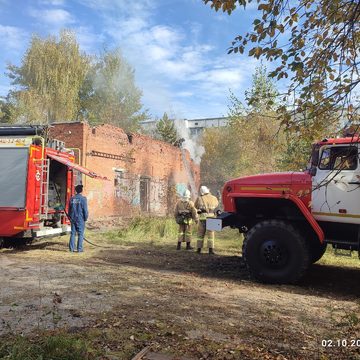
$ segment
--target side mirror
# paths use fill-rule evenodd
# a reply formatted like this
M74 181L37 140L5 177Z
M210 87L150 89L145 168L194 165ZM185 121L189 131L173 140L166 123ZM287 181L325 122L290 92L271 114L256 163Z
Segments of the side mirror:
M317 167L313 166L309 169L309 173L311 176L315 176L317 172Z

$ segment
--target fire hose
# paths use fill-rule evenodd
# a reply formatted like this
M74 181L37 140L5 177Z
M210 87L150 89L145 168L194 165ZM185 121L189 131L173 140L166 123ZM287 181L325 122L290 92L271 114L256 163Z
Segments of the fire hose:
M65 206L62 204L60 195L57 188L56 184L54 184L55 192L56 190L57 197L61 205L66 216L71 223L72 223L72 220L70 216L67 212ZM95 244L91 242L87 239L86 240L85 235L83 238L85 242L86 242L93 246L102 248L106 248L107 249L111 247L108 247Z

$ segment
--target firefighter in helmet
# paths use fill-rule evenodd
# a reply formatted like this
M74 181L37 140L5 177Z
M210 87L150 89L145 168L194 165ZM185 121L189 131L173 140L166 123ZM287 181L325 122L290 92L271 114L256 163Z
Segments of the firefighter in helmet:
M214 237L215 239L214 231L206 231L206 219L215 216L215 210L219 204L218 199L210 193L210 190L205 186L200 186L200 195L195 202L195 206L199 215L198 235L197 248L197 252L200 253L203 247L205 235L207 235L207 243L209 251L209 254L214 254Z
M191 244L192 226L193 221L198 222L198 217L197 212L194 206L194 203L190 200L191 196L189 189L185 191L181 199L177 202L174 213L177 224L179 224L178 237L177 250L181 250L181 243L186 241L186 250L192 250Z
M83 243L85 227L85 223L88 218L88 212L87 201L86 197L81 194L83 190L83 184L75 186L76 195L70 198L69 215L71 223L71 235L69 244L69 248L71 252L75 252L75 240L76 232L78 235L77 249L78 253L83 252Z

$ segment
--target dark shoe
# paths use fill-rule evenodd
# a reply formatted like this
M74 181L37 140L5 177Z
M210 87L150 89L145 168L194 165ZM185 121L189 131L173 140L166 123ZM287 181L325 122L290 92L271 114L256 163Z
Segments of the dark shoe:
M191 247L190 243L186 243L186 250L192 250L195 248Z
M198 248L197 251L198 254L202 253L201 252L201 248Z
M215 254L213 250L213 248L209 248L209 253L210 255L214 255Z
M178 242L176 250L181 250L181 242Z

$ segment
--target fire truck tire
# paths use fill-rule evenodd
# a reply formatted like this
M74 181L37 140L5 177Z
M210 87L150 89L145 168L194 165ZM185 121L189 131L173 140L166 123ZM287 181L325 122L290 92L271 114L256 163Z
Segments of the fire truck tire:
M3 240L5 239L0 237L0 249L4 247L4 243L5 241Z
M310 259L310 263L312 264L316 262L321 259L321 258L324 254L325 253L327 248L327 244L325 243L321 244L316 238L314 241L309 242Z
M289 223L283 221L271 220L267 220L256 224L246 235L244 242L244 251L243 256L251 277L261 282L268 283L293 283L299 280L304 274L308 268L310 263L310 256L308 247L306 241L297 229Z

